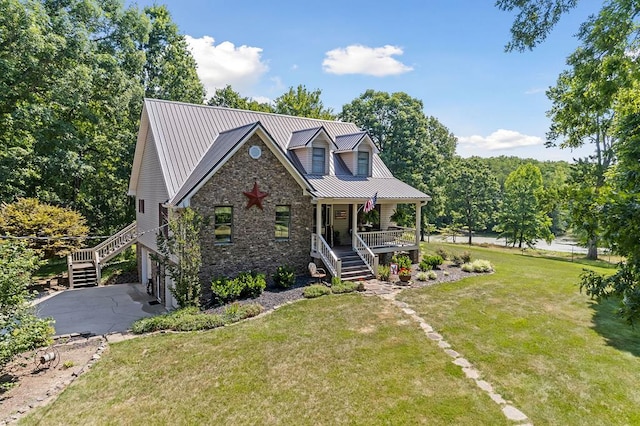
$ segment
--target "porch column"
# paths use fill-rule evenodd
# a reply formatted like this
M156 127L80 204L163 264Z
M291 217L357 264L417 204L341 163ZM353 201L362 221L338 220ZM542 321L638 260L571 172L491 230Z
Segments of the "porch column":
M351 222L352 233L351 238L352 236L352 242L351 246L354 247L356 246L357 221L358 206L358 205L359 204L355 203L351 205L352 211L352 224Z
M418 202L415 204L416 218L416 245L420 246L421 228L421 204L422 203Z
M322 210L323 206L321 202L319 200L316 206L316 228L315 233L319 236L321 235L322 223Z

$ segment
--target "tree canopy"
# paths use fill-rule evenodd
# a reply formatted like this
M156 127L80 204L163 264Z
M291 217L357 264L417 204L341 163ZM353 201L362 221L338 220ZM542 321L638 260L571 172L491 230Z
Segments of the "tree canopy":
M93 231L109 233L133 219L132 203L126 194L143 96L156 96L179 101L202 102L203 89L195 73L195 62L163 6L154 6L142 11L111 0L67 0L62 2L2 0L0 4L0 168L6 183L0 187L0 201L11 202L18 197L33 197L45 202L72 208L84 214Z

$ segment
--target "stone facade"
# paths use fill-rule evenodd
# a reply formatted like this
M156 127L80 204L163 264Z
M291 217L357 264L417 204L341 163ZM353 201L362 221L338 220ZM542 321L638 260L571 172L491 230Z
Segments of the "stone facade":
M231 157L191 199L191 207L204 217L210 219L201 236L202 262L201 275L205 288L216 275L232 277L241 272L251 270L264 273L270 277L279 265L291 265L299 273L305 273L310 258L313 208L310 196L303 194L303 189L258 135L254 135ZM233 206L232 229L232 242L227 244L215 244L213 209L218 206ZM289 240L277 240L275 236L276 205L289 205L291 215ZM256 182L260 191L270 194L263 199L263 211L256 206L247 209L247 197L242 193L251 191ZM251 146L259 146L262 151L260 158L254 159L248 154Z

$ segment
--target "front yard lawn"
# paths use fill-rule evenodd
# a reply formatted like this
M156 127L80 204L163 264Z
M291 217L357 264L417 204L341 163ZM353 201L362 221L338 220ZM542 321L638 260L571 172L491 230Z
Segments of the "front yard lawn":
M53 404L37 410L24 420L25 424L94 424L108 422L134 424L419 424L441 425L460 424L486 425L509 424L497 405L475 386L436 344L428 339L418 325L388 301L357 294L309 299L285 306L268 315L212 331L148 336L111 345L109 350L89 373L79 378ZM576 284L582 263L521 255L520 251L436 244L427 245L428 252L440 247L453 251L471 250L473 258L489 259L497 272L404 292L397 296L429 323L491 383L496 391L527 415L533 424L640 424L640 357L640 334L615 317L613 302L597 305L580 293Z

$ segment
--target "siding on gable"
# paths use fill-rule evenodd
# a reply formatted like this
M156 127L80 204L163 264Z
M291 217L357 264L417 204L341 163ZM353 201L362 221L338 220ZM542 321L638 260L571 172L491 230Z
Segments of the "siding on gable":
M354 159L355 155L354 152L347 152L343 153L337 154L340 155L343 161L348 168L352 175L355 174L354 170L354 161L358 162L357 161L357 157L355 161Z
M168 195L157 152L151 131L149 131L147 137L137 185L137 200L141 199L145 201L145 214L137 212L136 217L138 233L140 233L159 227L159 203L163 203L167 201ZM152 250L157 250L156 239L157 231L143 233L138 238L139 242Z

